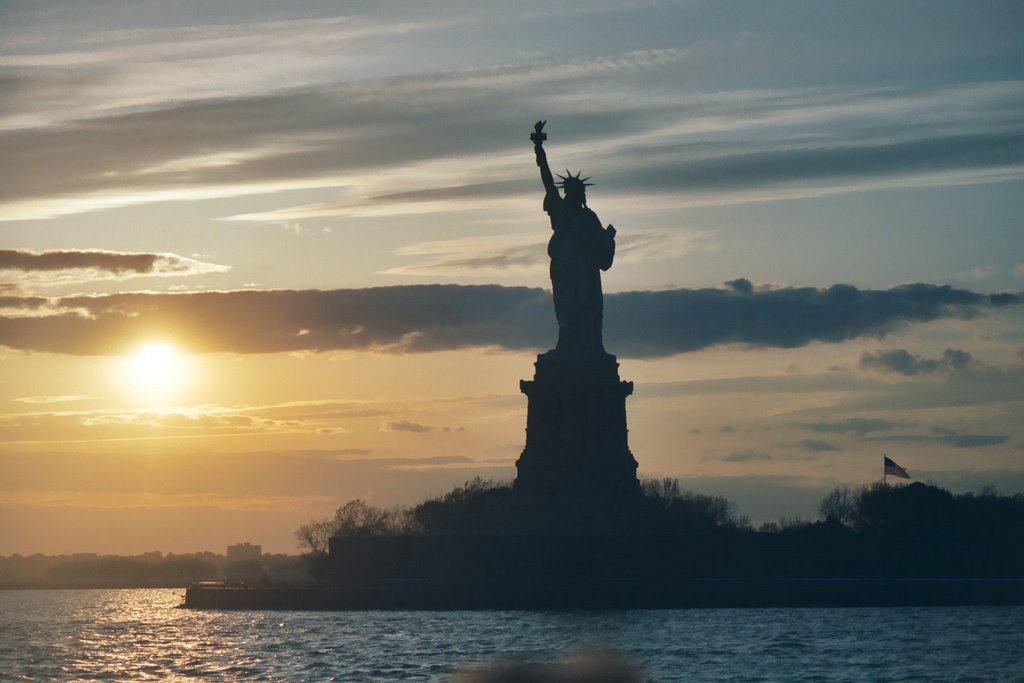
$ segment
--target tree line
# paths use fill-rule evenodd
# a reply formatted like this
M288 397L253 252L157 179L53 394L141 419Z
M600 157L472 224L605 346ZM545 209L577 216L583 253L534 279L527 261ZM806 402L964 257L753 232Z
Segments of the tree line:
M629 518L630 524L613 530L665 538L684 555L711 575L729 570L764 575L849 576L1024 576L1024 495L1001 496L990 486L976 493L955 494L930 484L838 486L823 497L819 505L820 519L812 521L789 519L766 523L755 529L727 498L686 491L675 478L643 480L640 500L615 505L609 514ZM300 543L314 558L327 555L331 537L345 537L518 532L513 521L527 510L512 492L511 484L476 478L446 493L409 507L378 508L360 499L340 506L333 517L310 521L295 532ZM587 506L585 498L569 504Z
M411 506L376 507L361 499L352 500L339 507L333 516L310 521L296 529L295 534L301 548L317 555L327 554L331 537L377 536L412 534L484 533L506 531L512 522L508 516L514 512L512 483L477 477L445 493ZM644 520L660 531L672 530L701 531L746 529L751 525L748 518L737 514L735 504L724 497L702 494L683 489L675 478L645 479L641 483L643 494L638 509ZM577 504L581 506L587 504L581 500Z

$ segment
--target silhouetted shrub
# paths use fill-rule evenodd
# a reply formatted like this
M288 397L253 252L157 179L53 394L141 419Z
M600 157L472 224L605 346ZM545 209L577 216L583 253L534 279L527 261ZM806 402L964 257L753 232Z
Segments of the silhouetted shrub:
M345 504L337 510L333 522L333 536L374 536L398 534L408 532L410 523L408 510L400 507L385 509L375 507L360 499L356 499Z
M331 537L383 536L389 535L426 533L430 534L494 530L498 529L504 508L499 508L499 502L511 496L511 484L476 477L453 490L410 507L378 508L360 499L352 500L338 508L333 518L313 520L294 531L299 544L316 555L327 554Z
M313 555L325 555L328 551L330 538L336 536L350 537L391 535L414 532L418 530L408 508L396 507L389 509L384 509L373 506L360 499L356 499L346 503L337 509L333 518L314 520L297 528L295 534L301 548L308 549Z
M449 533L471 531L498 530L501 524L510 520L504 519L502 503L508 500L512 493L511 483L484 479L476 477L460 487L438 497L419 503L408 512L414 529L427 533Z
M827 520L839 522L856 531L865 557L876 574L924 576L947 575L981 576L1016 576L1024 572L1024 496L998 496L990 486L978 494L971 493L956 495L933 485L916 482L907 485L895 486L876 483L855 489L839 487L824 498L819 508Z
M749 518L737 514L735 504L723 496L712 496L682 489L677 479L663 478L641 480L642 494L661 519L654 522L666 530L685 533L744 529L750 526Z

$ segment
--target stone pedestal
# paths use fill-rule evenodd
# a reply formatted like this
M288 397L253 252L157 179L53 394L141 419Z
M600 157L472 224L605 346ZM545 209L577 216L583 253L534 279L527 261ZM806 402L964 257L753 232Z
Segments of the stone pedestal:
M517 494L565 497L607 497L638 496L641 489L636 475L637 463L628 447L625 400L633 391L633 383L619 380L617 360L612 355L590 358L559 357L549 353L538 356L534 381L520 381L521 391L529 397L525 449L516 463L517 475L514 487Z

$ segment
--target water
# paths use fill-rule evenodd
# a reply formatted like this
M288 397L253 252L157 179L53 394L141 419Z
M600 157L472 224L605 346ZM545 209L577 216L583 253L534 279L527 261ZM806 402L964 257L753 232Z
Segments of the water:
M0 591L0 680L233 680L444 681L456 670L509 657L523 657L535 661L558 661L584 645L609 648L657 681L1024 681L1024 607L884 608L840 609L734 609L635 611L497 612L312 612L196 611L180 609L182 590L69 590L65 591Z

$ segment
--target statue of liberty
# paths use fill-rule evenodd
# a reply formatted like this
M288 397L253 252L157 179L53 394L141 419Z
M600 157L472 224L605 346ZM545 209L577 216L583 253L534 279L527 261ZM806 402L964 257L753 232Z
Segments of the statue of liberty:
M553 233L548 244L555 313L559 331L556 347L544 355L552 357L590 358L607 356L603 346L602 334L603 300L600 272L611 267L614 256L616 229L610 225L605 230L596 214L586 204L586 191L589 178L582 178L569 172L556 184L542 146L547 137L543 131L544 121L538 121L531 137L546 194L543 205L550 218ZM564 197L559 194L558 185L563 189Z

